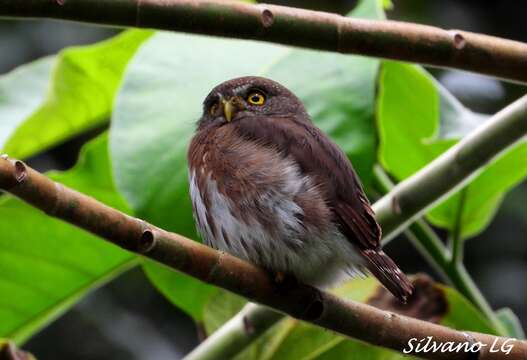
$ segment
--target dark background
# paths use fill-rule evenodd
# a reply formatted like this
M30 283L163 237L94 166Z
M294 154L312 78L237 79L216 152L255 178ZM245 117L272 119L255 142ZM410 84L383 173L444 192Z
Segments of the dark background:
M178 311L153 289L140 270L133 270L110 284L96 291L28 342L25 347L41 360L72 358L80 360L103 359L140 359L157 360L179 358L198 344L197 330L190 318ZM527 323L527 218L527 181L508 194L491 226L482 234L466 243L466 267L494 308L511 307L526 327ZM395 0L395 10L389 12L388 18L484 33L527 42L527 28L525 20L527 1L449 1ZM43 56L56 53L66 46L92 43L116 34L117 30L62 22L42 21L21 22L17 21L0 21L0 75L17 66ZM468 107L479 112L494 113L524 93L526 88L463 72L432 70L442 83ZM30 160L30 164L40 170L55 169L66 169L75 163L80 146L103 129L99 129L72 140ZM408 273L423 272L434 273L404 237L390 243L387 250ZM346 13L354 6L355 1L348 0L338 1L292 0L270 2L301 7Z

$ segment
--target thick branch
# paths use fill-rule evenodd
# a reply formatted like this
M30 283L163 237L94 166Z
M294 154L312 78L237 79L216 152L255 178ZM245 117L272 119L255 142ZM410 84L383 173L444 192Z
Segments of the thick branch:
M236 2L216 0L69 0L0 0L0 16L10 17L63 19L123 27L132 26L265 41L343 53L351 53L413 62L442 67L449 67L471 71L519 82L527 83L527 44L458 30L445 30L430 26L392 21L379 21L348 18L334 14L264 4L253 5Z
M295 285L286 291L277 288L266 272L248 263L227 254L215 250L176 234L167 232L109 207L89 197L55 182L25 165L23 162L2 157L0 161L0 188L6 190L50 215L71 223L126 249L143 255L196 278L223 288L292 316L357 339L400 351L407 347L409 339L433 336L435 341L460 343L479 342L488 345L480 349L479 359L499 359L503 356L489 351L491 344L503 344L507 339L484 334L463 332L426 322L386 312L365 304L344 301L330 294L302 284ZM459 353L437 352L419 355L432 359L472 359L474 354L463 352ZM511 359L527 356L527 342L511 340L514 345Z

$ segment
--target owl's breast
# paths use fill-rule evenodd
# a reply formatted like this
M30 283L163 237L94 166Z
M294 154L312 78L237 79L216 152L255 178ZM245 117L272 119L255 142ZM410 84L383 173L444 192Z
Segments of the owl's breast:
M315 185L311 179L303 174L294 160L284 156L274 149L239 137L221 138L227 134L214 134L214 141L195 145L189 152L189 171L190 191L197 225L202 236L207 244L258 264L287 269L291 256L282 256L287 253L300 255L310 241L324 237L334 229L331 219L331 211L326 205L321 189Z

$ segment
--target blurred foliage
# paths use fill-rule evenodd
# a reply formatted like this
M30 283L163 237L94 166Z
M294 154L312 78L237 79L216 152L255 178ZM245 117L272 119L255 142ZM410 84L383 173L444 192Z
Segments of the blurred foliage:
M507 336L509 336L518 339L525 339L526 337L525 333L519 320L516 314L509 308L503 308L495 312L497 315L500 321L505 327L507 332Z
M424 70L415 66L385 61L379 73L380 61L376 59L297 49L262 43L191 35L132 30L99 44L68 49L58 55L30 63L0 78L0 147L12 156L27 157L107 122L112 117L109 140L107 134L87 144L76 167L66 172L49 174L52 178L121 210L131 213L164 228L197 239L191 214L186 167L186 150L202 108L201 103L210 88L227 79L245 75L260 75L270 77L284 84L302 99L316 124L336 141L349 156L366 186L370 183L374 162L379 161L398 181L410 176L488 118L468 110ZM0 336L22 342L70 307L88 292L138 263L138 258L65 223L53 219L9 196L0 197L0 269ZM240 356L245 359L342 358L351 353L362 359L400 359L399 354L347 339L288 318L276 326ZM149 279L173 303L204 324L209 333L223 324L244 304L245 300L146 260L142 265ZM485 168L467 187L461 226L463 237L471 236L485 229L507 191L527 175L527 146L525 142ZM453 289L442 287L449 309L440 319L442 324L462 329L492 333L496 331L482 315ZM429 222L448 230L454 227L459 199L456 192L427 214ZM373 279L351 281L335 291L342 297L366 302L379 287ZM384 18L383 6L392 6L388 0L363 0L351 15L366 18ZM512 334L523 337L518 319L506 308L497 314Z

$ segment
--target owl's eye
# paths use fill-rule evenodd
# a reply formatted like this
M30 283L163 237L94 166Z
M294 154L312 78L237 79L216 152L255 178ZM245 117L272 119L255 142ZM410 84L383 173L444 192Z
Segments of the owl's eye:
M262 93L258 92L251 92L247 98L247 100L250 104L257 105L263 105L265 102L265 97Z
M209 111L209 112L211 115L215 114L218 108L218 103L216 103L218 102L214 103L210 106Z

